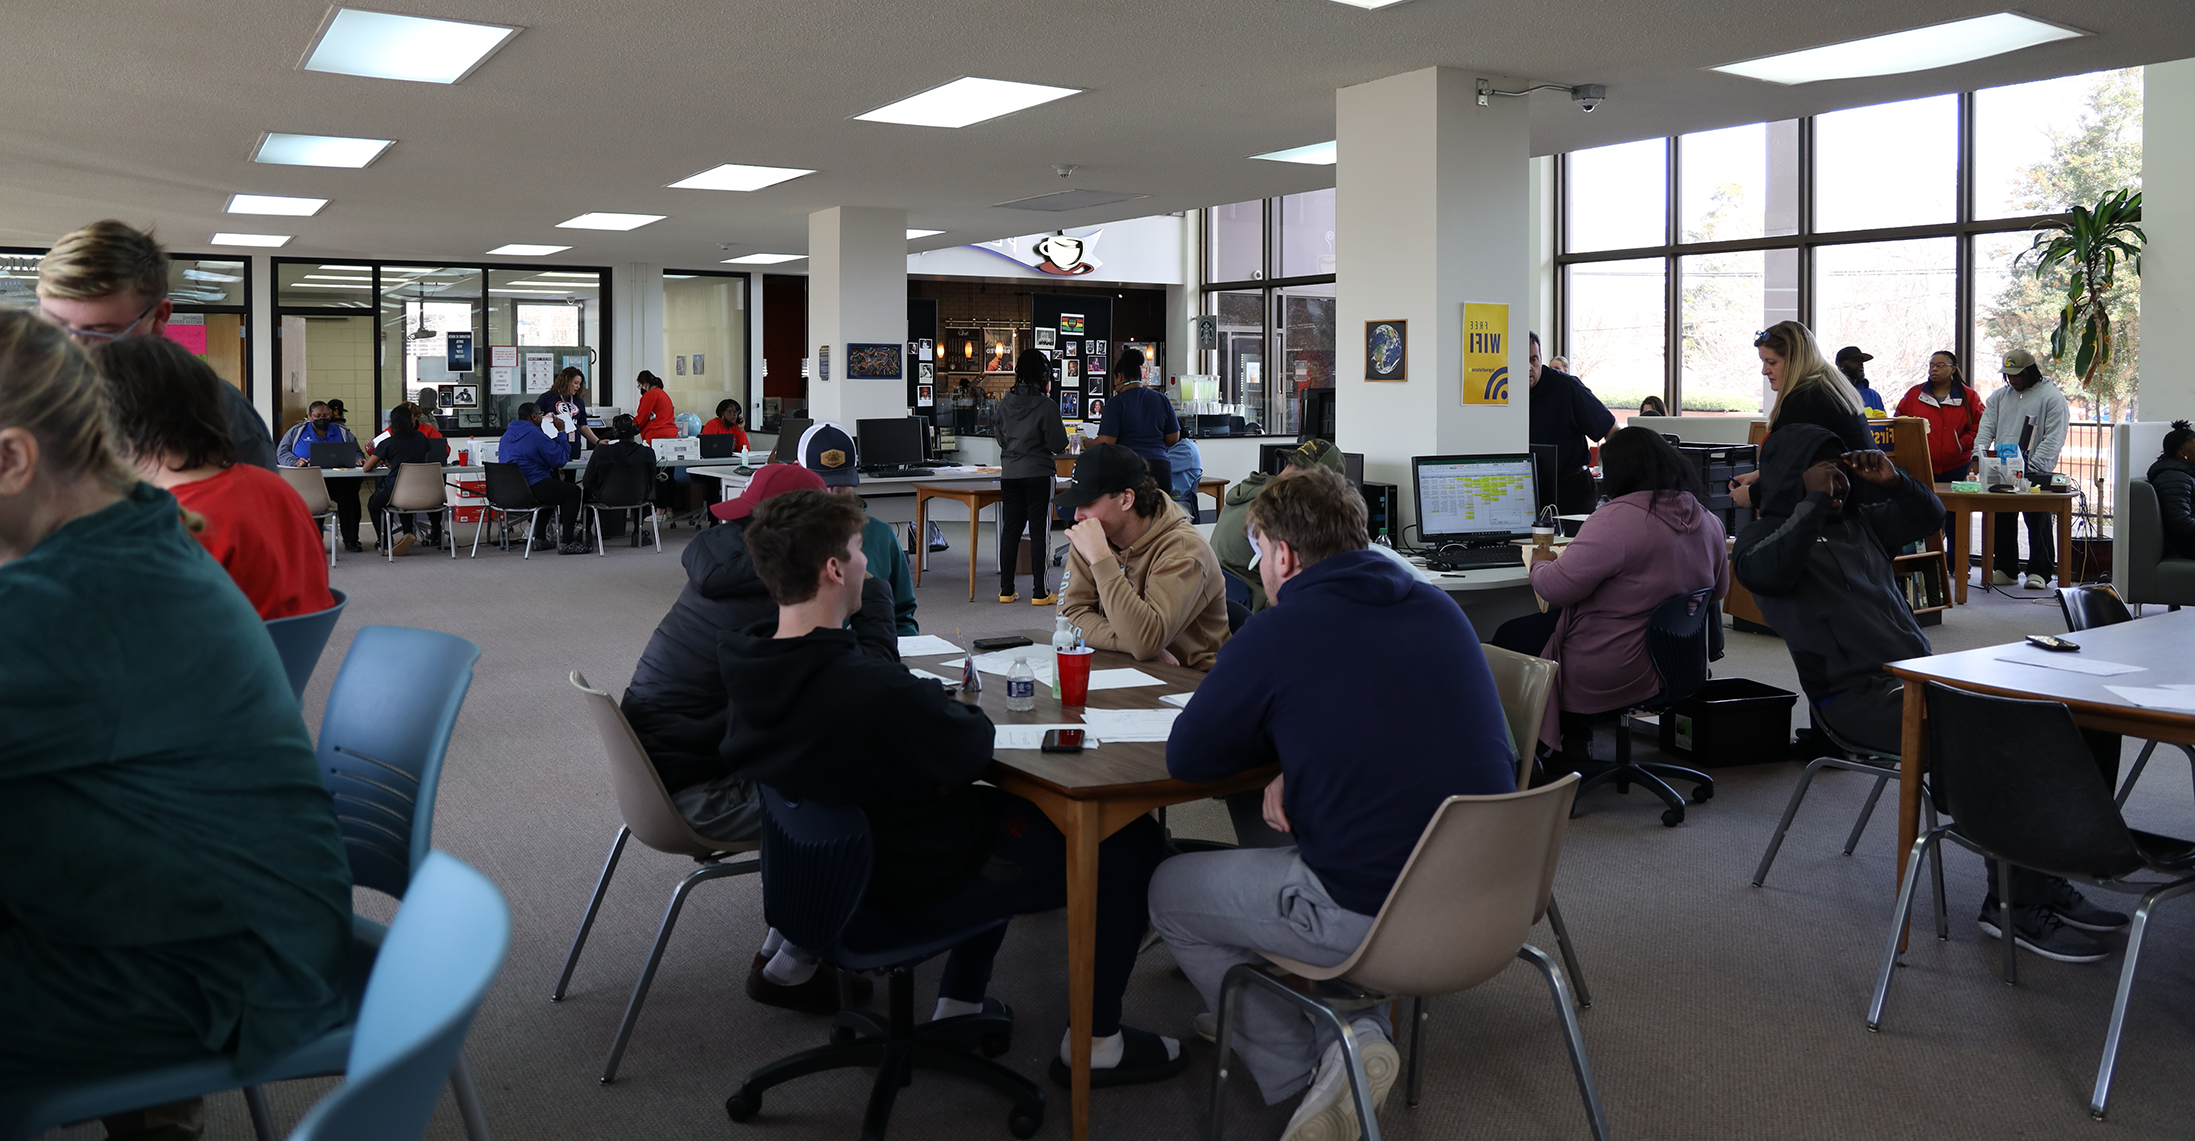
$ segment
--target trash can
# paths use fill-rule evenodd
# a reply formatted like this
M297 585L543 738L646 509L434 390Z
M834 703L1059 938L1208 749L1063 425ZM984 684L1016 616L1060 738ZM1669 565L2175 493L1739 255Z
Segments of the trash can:
M1660 715L1660 751L1704 769L1784 760L1788 757L1792 712L1799 695L1746 678L1710 678L1698 693L1669 707Z

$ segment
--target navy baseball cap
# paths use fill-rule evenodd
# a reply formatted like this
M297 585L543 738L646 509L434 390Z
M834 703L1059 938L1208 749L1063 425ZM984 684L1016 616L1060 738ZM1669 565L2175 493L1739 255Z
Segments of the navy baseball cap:
M807 429L799 441L799 454L802 465L819 475L827 487L859 486L860 482L857 466L857 453L853 437L839 426L826 422L817 422Z

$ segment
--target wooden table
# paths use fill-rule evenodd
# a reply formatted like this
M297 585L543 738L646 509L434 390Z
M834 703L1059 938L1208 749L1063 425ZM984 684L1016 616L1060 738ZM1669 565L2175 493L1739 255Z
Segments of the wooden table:
M2142 671L2105 677L1999 661L1998 655L2017 649L2026 656L2043 657L2047 652L2017 643L1889 663L1887 669L1904 680L1898 846L1899 884L1913 870L1905 867L1918 830L1927 741L1924 681L1934 681L1969 691L2008 697L2064 702L2079 726L2170 743L2195 745L2195 714L2138 707L2109 692L2107 685L2149 687L2186 681L2189 674L2189 643L2195 640L2195 610L2157 615L2120 624L2089 629L2076 635L2081 658L2142 667Z
M1167 777L1164 743L1107 743L1083 754L1067 755L1018 750L999 752L986 776L993 785L1036 804L1065 836L1068 913L1067 960L1072 1061L1071 1112L1073 1141L1086 1141L1088 1134L1090 1038L1093 1010L1098 847L1102 840L1153 809L1266 786L1278 772L1278 766L1257 769L1220 782L1188 783ZM1200 672L1157 662L1137 662L1125 654L1097 651L1092 670L1133 667L1162 680L1164 685L1096 691L1089 695L1090 709L1167 708L1160 695L1193 690L1205 676ZM995 724L1079 723L1081 710L1065 708L1040 684L1033 712L1008 711L1005 678L985 674L980 704ZM1034 657L1048 654L1049 631L1020 631L1036 643L1027 650ZM912 659L917 665L927 665L931 659Z
M915 484L916 516L916 531L919 546L927 543L927 502L934 498L944 498L965 504L969 509L969 601L975 600L978 551L978 525L981 511L984 507L1000 503L1003 497L1000 482L995 480L983 483L946 486L921 483ZM915 585L920 586L925 558L918 556L914 562Z
M1215 518L1218 511L1223 510L1225 505L1224 497L1229 481L1216 478L1202 478L1197 485L1196 492L1200 494L1210 494L1215 502Z
M1957 492L1947 484L1936 484L1934 490L1954 519L1948 537L1950 566L1954 568L1956 604L1967 603L1967 557L1963 549L1969 529L1967 519L1970 512L1982 513L1981 574L1985 586L1991 581L1996 515L2007 513L2051 513L2057 515L2058 583L2061 587L2071 583L2072 527L2073 493L2017 493Z

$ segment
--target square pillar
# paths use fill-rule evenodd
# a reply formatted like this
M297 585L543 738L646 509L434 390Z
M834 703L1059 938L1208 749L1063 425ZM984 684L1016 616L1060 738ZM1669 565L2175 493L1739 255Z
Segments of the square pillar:
M2195 351L2195 59L2148 65L2144 77L2143 140L2143 229L2147 237L2141 284L2141 318L2139 420L2195 419L2195 375L2184 364ZM2153 454L2135 457L2141 471L2155 458Z
M859 207L834 207L809 215L809 339L802 356L816 357L819 348L828 347L830 378L813 374L808 384L810 418L835 422L852 432L858 419L908 416L904 370L913 366L902 360L902 379L847 380L847 344L907 342L906 217L905 210Z

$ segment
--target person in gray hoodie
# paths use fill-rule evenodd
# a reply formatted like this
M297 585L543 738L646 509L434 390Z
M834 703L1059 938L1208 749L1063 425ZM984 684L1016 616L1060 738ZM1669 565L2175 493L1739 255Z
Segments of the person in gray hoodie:
M1211 545L1223 571L1245 586L1249 593L1249 608L1253 613L1264 610L1270 603L1261 585L1259 573L1252 564L1255 557L1248 535L1248 514L1250 505L1275 477L1275 473L1259 471L1251 474L1228 489L1212 532ZM1313 438L1284 453L1284 471L1299 467L1320 466L1336 472L1344 472L1344 456L1340 449L1326 440Z
M2166 553L2185 558L2195 558L2195 431L2186 420L2178 420L2165 436L2159 457L2148 469L2145 476L2159 499Z
M997 437L1001 453L1000 553L1000 603L1017 602L1015 578L1021 539L1028 532L1033 605L1046 606L1056 601L1046 583L1047 543L1056 466L1054 458L1068 451L1068 442L1061 414L1049 391L1050 363L1041 351L1026 348L1016 360L1016 383L999 403Z

